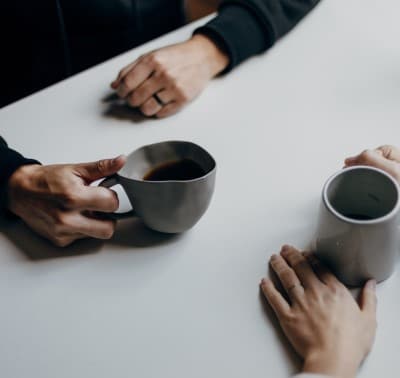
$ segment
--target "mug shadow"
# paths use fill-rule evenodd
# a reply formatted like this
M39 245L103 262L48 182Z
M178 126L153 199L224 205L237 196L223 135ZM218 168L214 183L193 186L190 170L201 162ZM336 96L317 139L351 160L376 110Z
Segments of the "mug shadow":
M182 234L168 234L159 232L152 230L145 226L141 220L137 218L127 218L118 221L118 225L113 237L106 243L109 244L137 248L147 248L159 245L166 244L178 241L182 236Z
M174 242L180 239L181 235L160 233L147 228L139 219L131 218L119 221L114 235L112 239L105 241L91 238L79 240L66 247L58 247L54 245L46 239L37 234L25 225L22 221L5 219L0 218L0 232L4 234L22 253L28 259L34 261L47 260L51 259L76 257L98 253L103 246L108 244L120 246L131 247L133 251L140 248L147 248L168 243Z
M16 220L10 220L0 219L0 230L29 260L36 261L60 258L67 258L93 254L99 251L103 245L103 241L92 239L84 239L77 241L71 245L63 248L55 246L50 242L32 231L22 221Z
M265 298L260 287L259 294L259 299L265 318L266 322L272 325L276 335L287 357L289 364L295 368L293 374L300 371L302 367L302 362L300 358L296 353L288 340L285 335L273 310ZM278 281L275 275L269 267L269 276L272 280L279 291L282 293L284 292L282 287Z
M101 101L108 106L106 108L103 112L103 116L110 118L113 118L119 120L125 120L130 121L134 123L141 123L150 119L145 116L137 109L131 107L127 105L125 101L120 99L114 92L105 96Z

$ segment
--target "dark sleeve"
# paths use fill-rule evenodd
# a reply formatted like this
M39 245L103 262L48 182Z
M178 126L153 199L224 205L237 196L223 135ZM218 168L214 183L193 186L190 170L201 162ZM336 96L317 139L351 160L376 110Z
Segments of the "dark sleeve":
M308 13L309 13L320 0L226 0L221 3L218 15L206 25L196 30L195 33L205 34L210 38L226 52L230 58L230 63L225 72L230 70L251 56L262 53L272 46L277 40L289 31Z
M6 208L7 198L7 185L8 181L11 176L19 167L23 165L34 164L40 164L38 161L24 158L21 154L9 148L7 144L4 139L0 135L0 214L4 213Z

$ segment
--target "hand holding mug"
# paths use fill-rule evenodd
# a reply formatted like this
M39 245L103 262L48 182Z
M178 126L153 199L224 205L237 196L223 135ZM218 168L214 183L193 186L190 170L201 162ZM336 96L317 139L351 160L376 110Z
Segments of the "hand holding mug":
M141 147L130 154L124 167L121 171L105 179L100 185L109 188L120 183L132 204L132 211L124 214L118 213L112 215L117 218L133 215L140 217L145 224L150 228L157 231L167 233L180 233L186 231L195 225L206 211L210 203L214 190L216 174L216 163L212 156L203 148L191 142L177 141L168 141Z
M267 300L274 311L285 334L296 351L304 360L303 372L321 374L334 377L349 378L355 377L358 367L370 350L374 340L376 328L376 306L375 281L369 281L365 284L361 292L358 304L347 289L321 262L311 255L302 254L294 248L289 246L284 246L279 255L273 255L269 263L286 292L286 297L278 290L269 278L264 278L261 283L261 288Z
M20 167L11 177L8 184L8 207L11 212L18 216L32 229L58 246L66 246L78 239L89 237L108 239L113 235L115 227L115 221L108 219L101 219L95 216L93 212L103 212L107 213L115 211L118 207L118 199L114 191L105 188L88 186L91 182L115 173L125 165L125 157L121 156L115 159L107 159L91 163L79 164L51 165L46 166L36 165L28 165Z
M353 157L348 157L345 161L346 168L347 167L358 165L362 165L371 166L381 169L385 171L391 175L400 183L400 150L396 147L389 145L385 145L372 150L365 150L361 153Z
M126 100L129 105L140 109L145 116L154 116L161 118L169 116L177 112L201 93L210 80L225 68L228 64L228 57L207 37L199 34L194 36L188 41L162 48L144 55L121 70L117 78L112 82L111 87L116 90L119 97Z

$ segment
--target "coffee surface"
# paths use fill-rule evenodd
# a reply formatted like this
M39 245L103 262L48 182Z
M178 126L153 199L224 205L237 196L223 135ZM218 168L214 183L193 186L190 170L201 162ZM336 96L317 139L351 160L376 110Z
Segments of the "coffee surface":
M143 176L144 181L181 181L192 180L204 176L206 172L199 164L194 161L190 159L182 159L182 160L167 162L163 164L157 166Z

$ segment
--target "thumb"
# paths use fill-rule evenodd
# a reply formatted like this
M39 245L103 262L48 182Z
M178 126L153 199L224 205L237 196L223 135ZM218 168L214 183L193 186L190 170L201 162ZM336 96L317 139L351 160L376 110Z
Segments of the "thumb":
M376 296L376 281L374 280L369 280L364 286L361 293L360 298L360 307L362 311L374 317L376 316L377 299Z
M126 162L126 158L123 154L117 157L112 159L105 159L94 162L88 163L78 164L75 168L76 172L86 181L90 183L101 178L112 175L116 173L124 166Z

